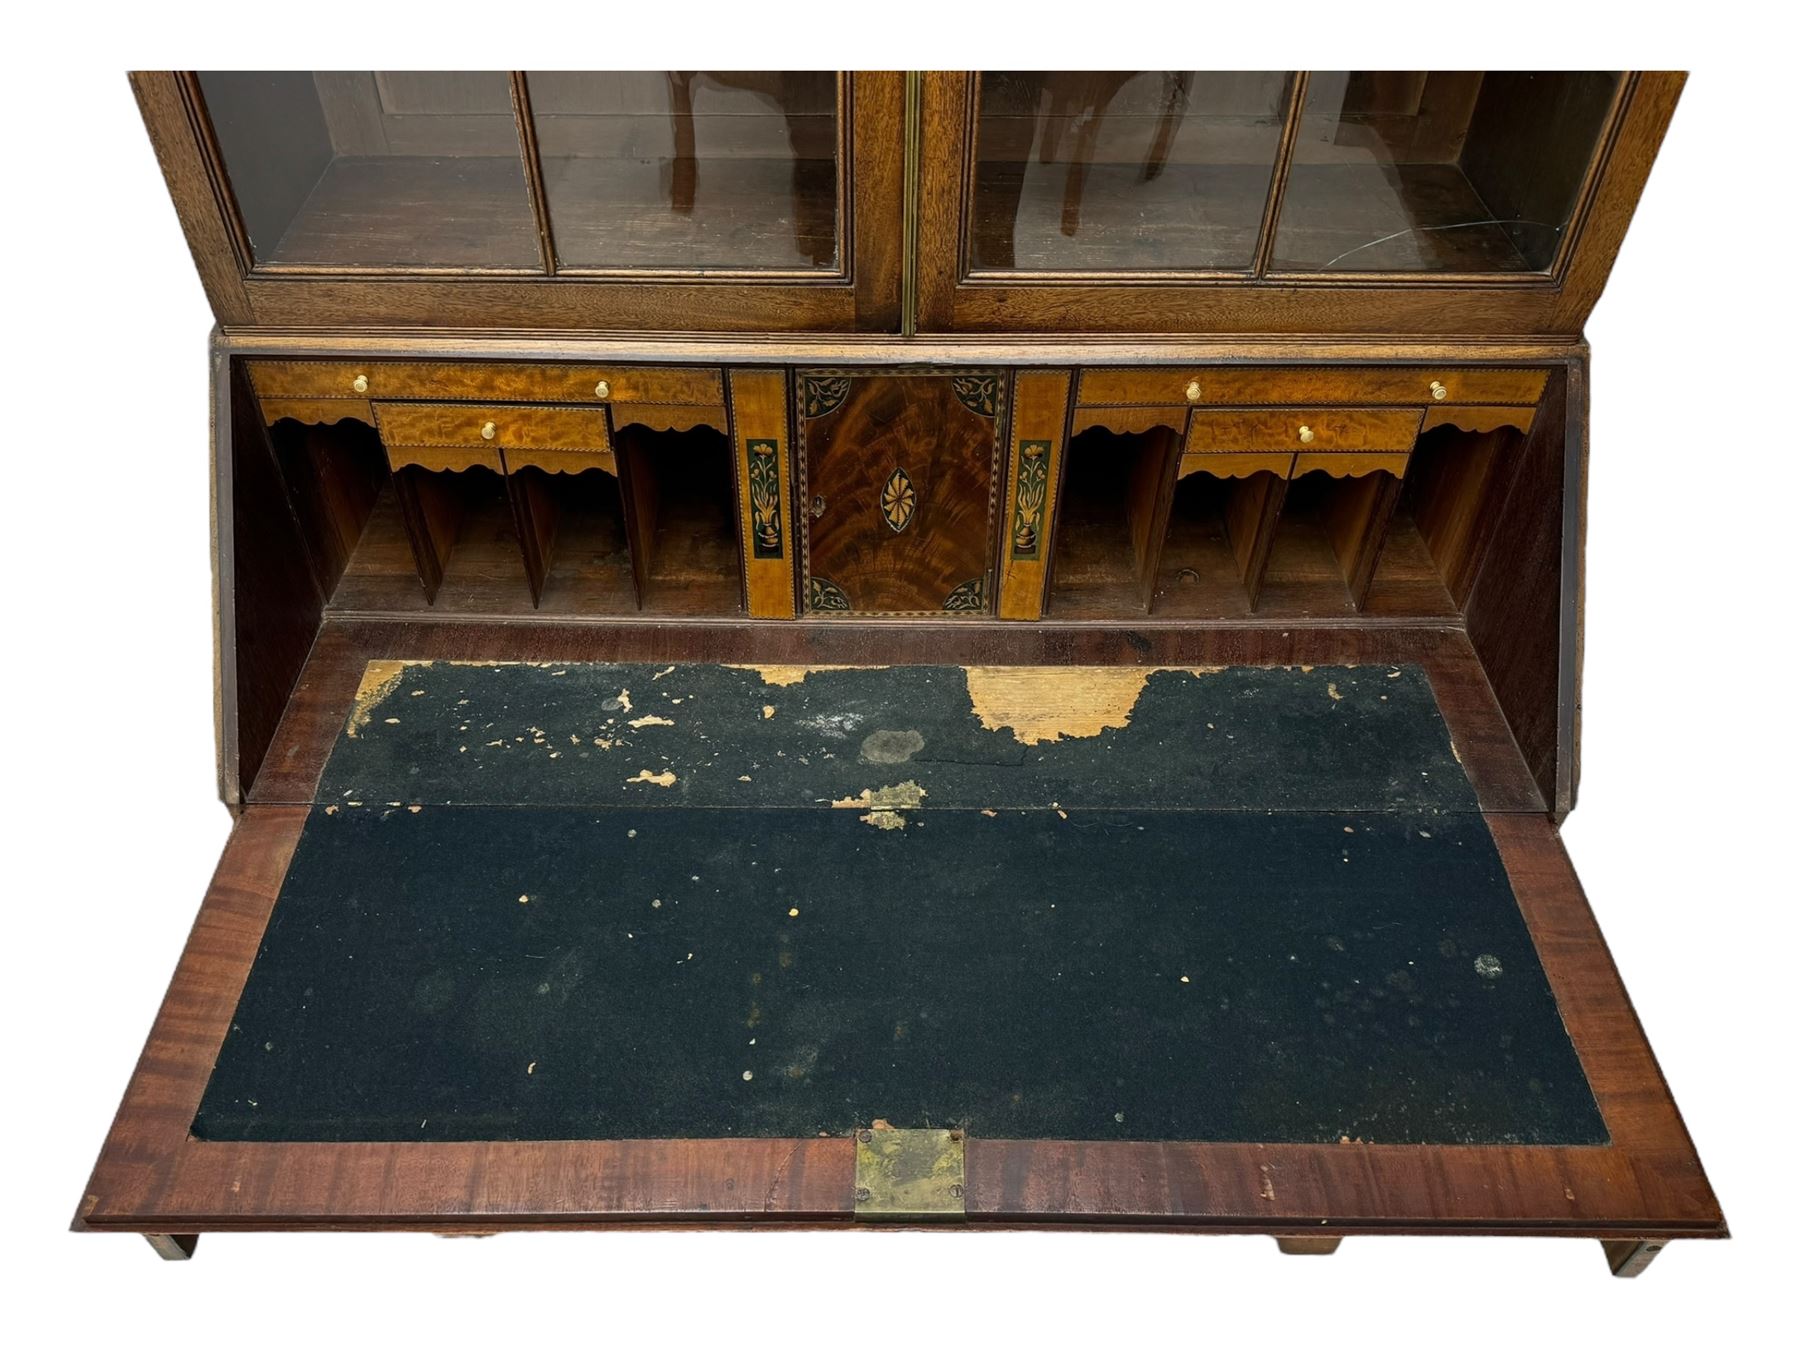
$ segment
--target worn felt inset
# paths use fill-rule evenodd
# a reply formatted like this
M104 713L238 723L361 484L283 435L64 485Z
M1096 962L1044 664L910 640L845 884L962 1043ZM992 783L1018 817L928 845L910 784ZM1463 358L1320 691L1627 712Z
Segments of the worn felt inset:
M704 668L376 666L305 828L193 1129L203 1139L350 1141L839 1135L881 1118L897 1126L960 1125L978 1137L1601 1144L1607 1136L1495 850L1420 672L1410 668L1158 672L1096 711L1053 675L1015 681L1040 701L1016 706L956 668L771 673ZM923 742L900 764L860 754L871 735L901 731ZM677 781L619 786L622 762ZM756 797L729 801L742 768ZM470 762L475 728L491 754Z
M321 800L494 805L818 806L886 791L925 806L1372 810L1407 807L1476 808L1424 672L1416 666L1249 668L1197 671L1147 668L937 667L848 668L409 663L372 663L350 723L324 771Z

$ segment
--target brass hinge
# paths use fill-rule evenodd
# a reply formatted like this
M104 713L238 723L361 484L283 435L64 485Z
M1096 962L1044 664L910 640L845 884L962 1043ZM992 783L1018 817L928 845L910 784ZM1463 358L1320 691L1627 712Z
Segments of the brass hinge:
M962 1131L939 1129L895 1129L879 1125L857 1132L855 1171L855 1218L867 1222L937 1220L954 1220L964 1217L964 1140Z

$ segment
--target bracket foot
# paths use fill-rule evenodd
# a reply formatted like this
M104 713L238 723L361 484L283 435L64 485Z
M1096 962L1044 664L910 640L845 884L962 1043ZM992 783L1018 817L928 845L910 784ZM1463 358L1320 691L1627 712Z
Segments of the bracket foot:
M1665 1245L1662 1241L1638 1239L1603 1240L1601 1243L1613 1275L1620 1278L1634 1278L1642 1273Z
M183 1261L191 1259L198 1241L198 1234L168 1234L146 1233L145 1238L158 1256L167 1261Z
M1288 1255L1314 1255L1323 1256L1335 1253L1342 1241L1342 1237L1278 1236L1276 1240L1281 1253Z

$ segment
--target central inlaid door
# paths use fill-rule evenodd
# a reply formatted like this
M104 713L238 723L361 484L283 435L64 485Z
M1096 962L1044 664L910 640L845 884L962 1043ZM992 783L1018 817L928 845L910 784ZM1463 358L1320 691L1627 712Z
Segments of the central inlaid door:
M1000 371L878 372L800 371L795 381L804 548L803 605L808 616L856 614L985 615L993 610L994 522L998 489L999 435L1005 413L1008 377Z

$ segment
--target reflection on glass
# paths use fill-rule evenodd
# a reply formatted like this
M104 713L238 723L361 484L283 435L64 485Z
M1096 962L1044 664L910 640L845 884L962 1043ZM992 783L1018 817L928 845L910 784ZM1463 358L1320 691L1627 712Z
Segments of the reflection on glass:
M412 268L465 267L538 268L540 257L506 74L491 72L203 72L197 77L233 192L257 263Z
M970 262L975 270L1246 270L1251 266L1282 131L1289 78L1284 72L987 72L980 75Z
M839 261L837 76L830 72L648 72L530 73L528 84L559 267L580 268L835 270Z
M1311 74L1276 235L1272 270L1339 271L1543 272L1550 268L1574 210L1583 178L1598 145L1619 78L1618 72L1340 72Z

